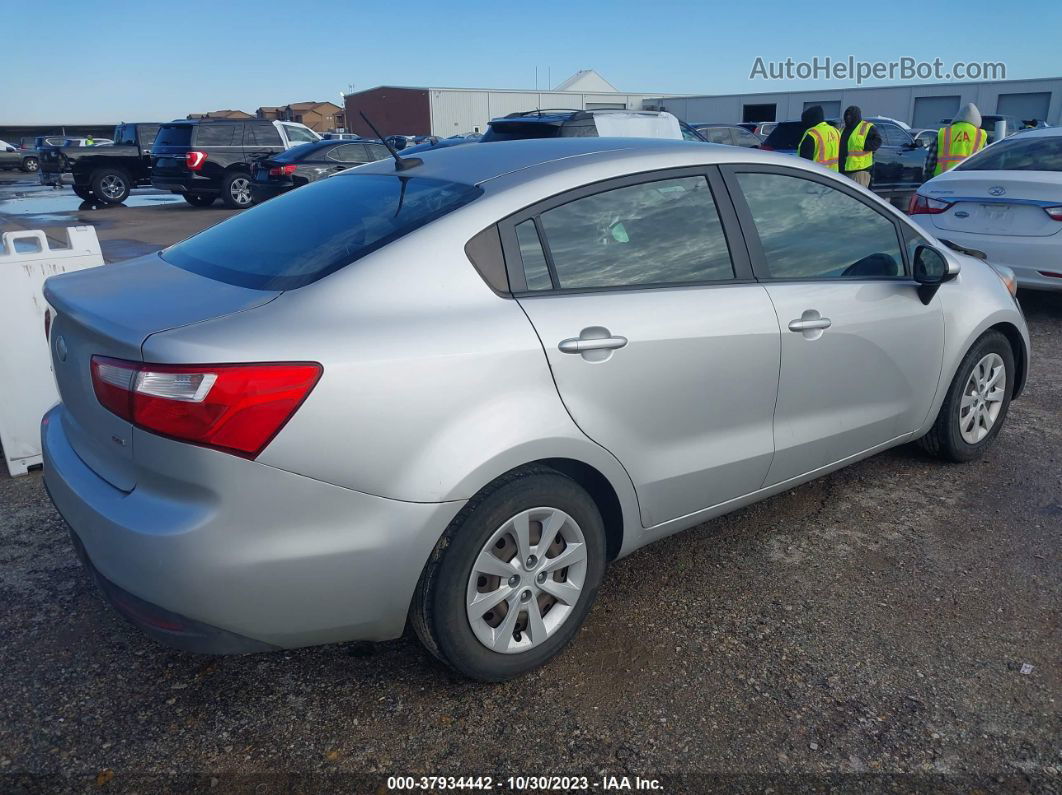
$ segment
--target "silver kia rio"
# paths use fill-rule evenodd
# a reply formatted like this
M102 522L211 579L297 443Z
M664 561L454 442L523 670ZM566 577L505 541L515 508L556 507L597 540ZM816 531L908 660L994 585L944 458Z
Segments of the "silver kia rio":
M370 164L294 191L159 252L126 263L54 277L45 286L54 313L49 338L61 402L44 417L45 482L83 562L118 611L156 639L195 652L238 653L343 641L395 639L410 622L430 652L470 678L497 681L525 672L559 653L585 621L608 563L652 542L899 444L917 440L930 453L954 462L975 459L992 442L1027 377L1030 341L1009 273L933 238L864 189L801 159L734 147L672 141L580 138L475 144Z

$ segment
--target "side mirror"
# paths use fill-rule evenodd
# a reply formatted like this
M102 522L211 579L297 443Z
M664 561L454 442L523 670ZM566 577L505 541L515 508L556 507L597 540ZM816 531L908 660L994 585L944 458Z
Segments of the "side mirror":
M915 251L913 266L913 277L920 285L929 286L937 286L953 276L947 259L940 252L928 245L919 245Z
M10 152L14 152L16 151L15 147L9 145L8 147L7 145L6 151Z

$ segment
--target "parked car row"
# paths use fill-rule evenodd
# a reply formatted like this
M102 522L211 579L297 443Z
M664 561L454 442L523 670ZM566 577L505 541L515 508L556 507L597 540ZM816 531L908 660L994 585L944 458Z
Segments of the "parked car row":
M8 170L17 169L29 173L37 171L39 163L35 150L23 149L0 139L0 169Z

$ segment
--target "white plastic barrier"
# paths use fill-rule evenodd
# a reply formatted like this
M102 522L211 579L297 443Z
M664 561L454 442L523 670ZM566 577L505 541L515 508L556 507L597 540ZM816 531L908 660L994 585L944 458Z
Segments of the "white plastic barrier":
M42 290L45 279L56 274L103 265L104 261L94 227L89 226L67 227L68 248L51 248L44 233L38 230L7 232L0 236L0 442L11 476L25 474L28 468L41 462L40 421L45 412L58 401L48 344L45 334L45 313L48 308Z

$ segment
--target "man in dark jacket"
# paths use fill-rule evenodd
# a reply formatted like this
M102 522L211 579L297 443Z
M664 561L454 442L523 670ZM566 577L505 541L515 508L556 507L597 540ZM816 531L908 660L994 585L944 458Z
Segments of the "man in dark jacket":
M834 171L838 171L838 147L839 133L833 126L825 122L822 106L814 105L805 109L800 118L805 130L798 144L797 151L800 157L816 162Z
M882 143L880 133L872 123L863 121L860 107L852 105L846 109L843 116L844 127L840 134L839 157L841 172L864 187L870 187L873 153L879 149Z

